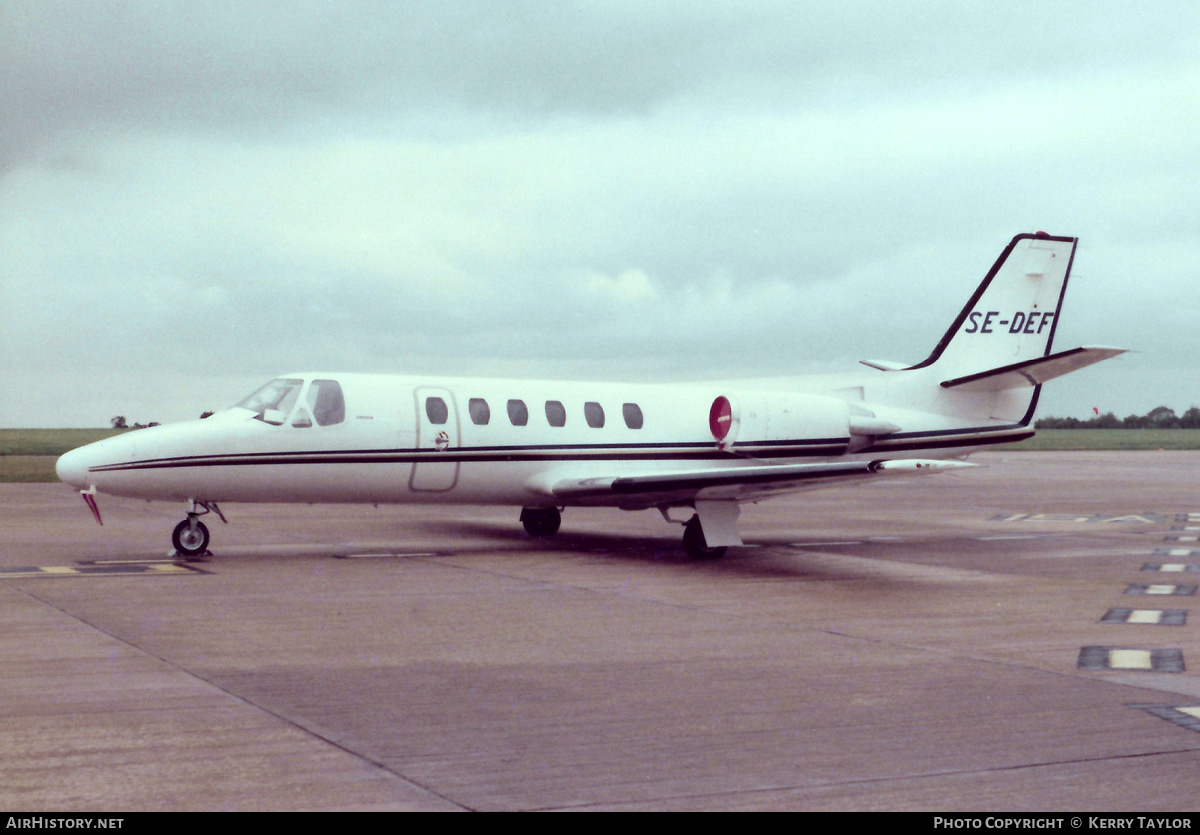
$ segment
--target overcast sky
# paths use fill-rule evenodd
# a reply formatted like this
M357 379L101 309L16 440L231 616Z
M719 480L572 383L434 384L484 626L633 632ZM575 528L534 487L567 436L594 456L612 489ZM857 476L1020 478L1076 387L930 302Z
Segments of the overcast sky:
M916 362L926 356L1012 235L1039 230L1082 239L1055 346L1116 345L1136 351L1046 386L1042 414L1141 413L1164 403L1179 412L1200 401L1200 3L615 2L139 2L4 0L0 6L0 426L103 426L117 413L136 421L183 419L232 404L270 377L301 369L672 381L850 370L863 358Z

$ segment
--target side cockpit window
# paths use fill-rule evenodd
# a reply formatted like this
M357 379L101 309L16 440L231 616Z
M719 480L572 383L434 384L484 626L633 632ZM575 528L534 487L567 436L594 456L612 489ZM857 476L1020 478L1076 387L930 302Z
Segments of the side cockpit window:
M311 383L306 399L317 425L326 426L342 423L345 418L345 403L340 384L333 380L315 380Z

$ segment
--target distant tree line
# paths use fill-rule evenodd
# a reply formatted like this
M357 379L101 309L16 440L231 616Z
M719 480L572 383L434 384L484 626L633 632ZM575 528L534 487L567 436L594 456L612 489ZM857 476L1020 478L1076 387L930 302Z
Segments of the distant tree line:
M1156 407L1145 415L1129 415L1122 419L1118 418L1111 412L1098 415L1086 420L1048 416L1035 421L1035 428L1040 429L1200 429L1200 407L1193 405L1182 416L1176 415L1173 409L1165 406Z
M158 426L158 422L128 424L125 416L118 415L110 419L113 429L140 429Z

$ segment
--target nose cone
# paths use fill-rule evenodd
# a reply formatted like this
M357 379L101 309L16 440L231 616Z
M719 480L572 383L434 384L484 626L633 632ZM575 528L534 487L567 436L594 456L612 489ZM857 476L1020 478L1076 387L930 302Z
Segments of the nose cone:
M56 472L60 480L81 490L89 487L88 459L92 457L87 447L81 447L66 453L59 458L56 464Z

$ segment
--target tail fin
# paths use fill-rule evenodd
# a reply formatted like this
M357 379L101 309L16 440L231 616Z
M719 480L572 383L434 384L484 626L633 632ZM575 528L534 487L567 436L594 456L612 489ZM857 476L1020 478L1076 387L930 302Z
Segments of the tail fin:
M912 368L936 367L946 381L971 376L1049 356L1077 244L1077 238L1052 236L1040 232L1015 236L999 257L962 311L930 355Z
M1086 347L1050 353L1077 244L1077 238L1052 236L1040 232L1014 236L928 358L907 370L923 369L940 384L941 395L929 406L930 410L974 421L981 418L1026 427L1031 423L1043 382L1124 352L1116 348Z

